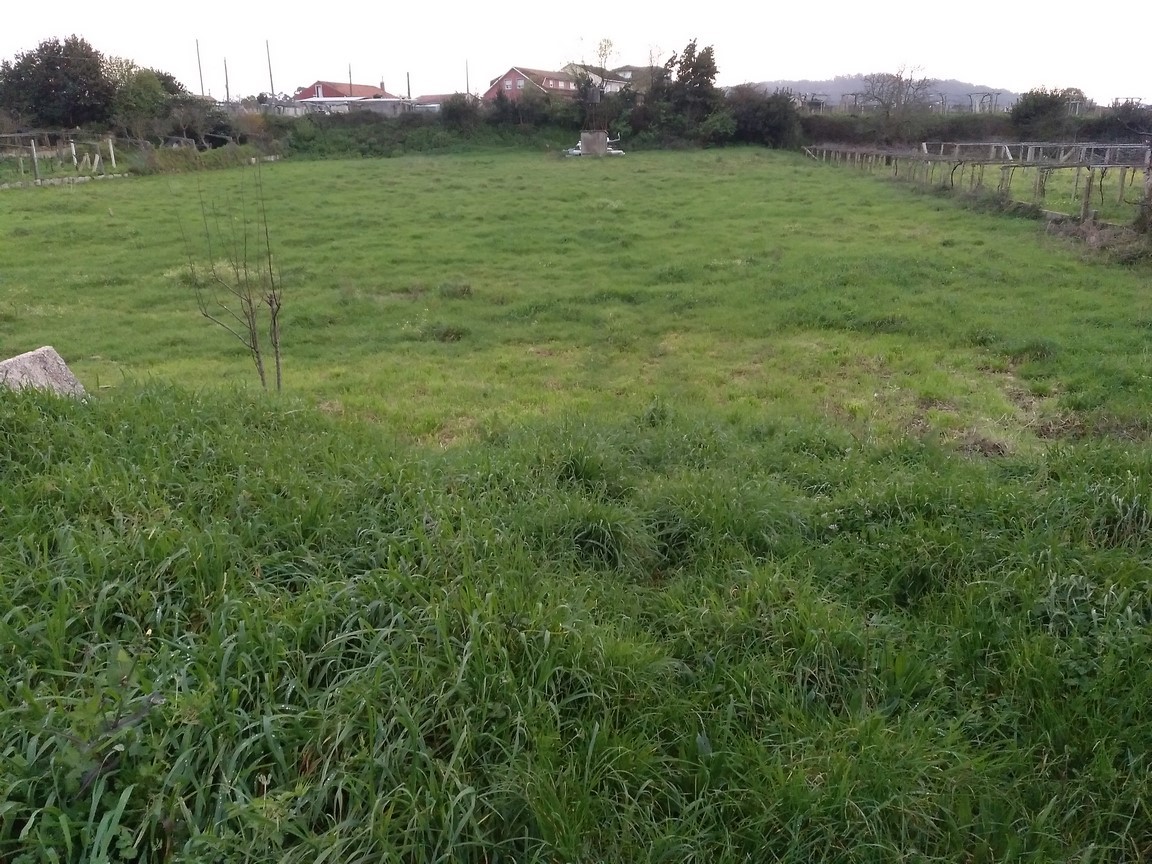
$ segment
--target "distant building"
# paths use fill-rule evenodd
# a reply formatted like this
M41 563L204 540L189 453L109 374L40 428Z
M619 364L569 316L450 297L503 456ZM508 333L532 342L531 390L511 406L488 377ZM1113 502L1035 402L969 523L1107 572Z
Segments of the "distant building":
M445 101L454 98L463 98L471 102L476 102L477 98L469 94L454 93L436 94L422 95L412 99L409 104L412 111L424 113L438 113Z
M298 89L293 97L294 101L306 101L314 99L341 99L384 98L398 98L384 90L383 86L377 87L373 85L354 84L347 82L317 81L311 85Z
M538 93L553 94L564 97L576 97L578 85L576 78L568 72L540 70L523 67L511 67L506 73L491 81L490 86L481 97L484 102L493 102L501 92L511 101L517 101L523 97L525 93Z
M649 91L657 75L663 73L663 67L655 66L637 66L627 65L611 70L610 74L613 78L624 82L629 89L642 94Z
M604 93L614 93L619 92L630 85L630 81L604 68L573 63L565 67L565 71L569 73L576 78L583 76L587 78Z
M389 116L396 116L407 110L407 101L388 92L381 86L328 81L316 81L311 85L298 89L293 97L293 101L309 110L331 113L345 113L351 110L365 110Z

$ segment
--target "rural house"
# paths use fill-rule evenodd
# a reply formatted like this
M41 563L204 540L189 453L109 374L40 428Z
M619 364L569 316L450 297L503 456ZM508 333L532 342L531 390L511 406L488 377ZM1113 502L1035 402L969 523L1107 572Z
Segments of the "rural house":
M342 100L372 98L397 98L386 92L382 85L378 87L373 85L353 84L346 82L316 81L311 85L298 89L293 97L294 101L304 101L320 99L338 99Z
M519 100L526 93L552 93L567 97L575 97L577 93L577 80L572 74L562 71L549 71L532 69L525 67L512 67L500 77L493 79L488 90L482 95L482 100L486 102L494 101L499 93L503 93L505 97L513 101Z
M663 67L655 66L633 66L629 65L616 68L610 72L612 78L624 81L630 89L640 94L647 93L651 88L652 82L658 74L663 74Z
M618 75L601 67L571 63L565 67L565 71L577 78L582 76L587 78L604 93L617 93L629 86L629 81Z
M343 113L349 110L368 110L389 116L397 116L407 109L406 101L388 92L381 86L354 84L346 82L316 81L311 85L298 89L293 97L293 101L312 110Z

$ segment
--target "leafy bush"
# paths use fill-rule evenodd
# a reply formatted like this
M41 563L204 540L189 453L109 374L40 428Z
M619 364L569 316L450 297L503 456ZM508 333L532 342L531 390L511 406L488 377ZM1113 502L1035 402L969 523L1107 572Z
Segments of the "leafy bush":
M1024 139L1037 140L1060 140L1070 129L1072 122L1069 117L1068 99L1063 91L1036 88L1021 96L1010 112L1010 117L1017 135Z
M253 145L232 145L201 151L191 147L169 148L145 146L126 156L125 160L130 172L141 174L176 173L232 167L248 164L254 159L263 159L266 154Z
M779 148L795 147L800 138L800 119L790 93L778 91L770 95L754 85L746 84L731 89L726 97L727 108L734 119L733 140L751 144L759 144Z

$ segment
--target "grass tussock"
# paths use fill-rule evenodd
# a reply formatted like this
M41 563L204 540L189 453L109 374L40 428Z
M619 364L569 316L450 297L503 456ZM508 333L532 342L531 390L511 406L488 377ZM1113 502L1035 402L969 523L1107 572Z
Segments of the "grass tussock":
M830 427L718 421L656 403L626 419L505 426L468 445L435 452L390 442L378 429L240 395L127 387L84 403L1 393L0 594L0 860L297 861L897 861L914 848L920 861L1144 860L1148 857L1152 586L1144 563L1152 552L1152 467L1145 453L1103 444L976 461L927 443L863 444Z

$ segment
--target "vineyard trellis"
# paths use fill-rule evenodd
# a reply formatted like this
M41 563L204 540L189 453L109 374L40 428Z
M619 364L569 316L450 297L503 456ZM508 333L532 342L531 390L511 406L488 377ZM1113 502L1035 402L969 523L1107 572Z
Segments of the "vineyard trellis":
M0 134L0 183L7 180L18 185L35 185L114 175L117 170L117 153L114 138L104 136L68 136L44 133Z
M1072 143L1060 142L924 142L916 149L895 150L826 145L804 148L807 154L818 161L844 165L874 173L890 172L893 176L930 186L964 190L970 192L993 191L1004 198L1036 206L1049 213L1074 217L1084 221L1097 221L1102 217L1138 216L1152 211L1152 141L1141 144ZM1052 206L1066 203L1073 212L1055 211ZM1022 186L1030 191L1025 199L1018 195Z

